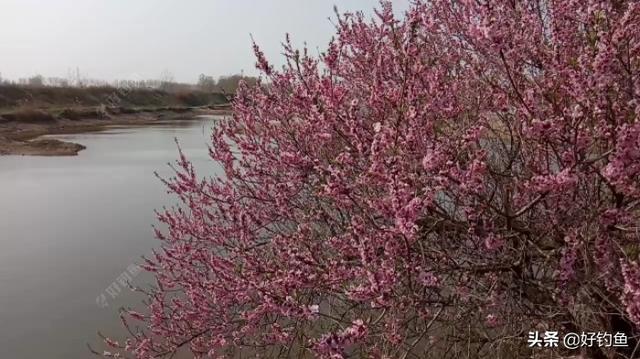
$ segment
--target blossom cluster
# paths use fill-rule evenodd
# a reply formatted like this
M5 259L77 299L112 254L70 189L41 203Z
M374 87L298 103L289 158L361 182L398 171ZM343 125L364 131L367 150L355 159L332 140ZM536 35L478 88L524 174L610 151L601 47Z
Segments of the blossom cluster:
M529 357L525 340L516 335L537 327L576 332L599 330L637 335L640 324L639 243L640 177L640 2L625 0L518 0L416 1L403 18L394 17L390 2L383 2L371 21L358 12L338 15L336 37L320 57L292 47L288 37L284 44L286 66L277 70L256 45L257 66L263 73L262 82L253 87L241 86L234 101L232 117L220 122L211 135L210 156L224 169L224 177L201 178L184 154L176 163L176 176L164 180L181 204L158 214L167 229L156 233L164 246L143 265L156 276L158 289L147 293L149 304L143 316L126 317L125 322L142 320L143 330L132 331L126 349L137 358L156 358L185 349L197 357L277 356L358 357L466 357L469 352L493 356L496 346L508 351L505 357ZM628 348L588 348L592 357L629 356Z

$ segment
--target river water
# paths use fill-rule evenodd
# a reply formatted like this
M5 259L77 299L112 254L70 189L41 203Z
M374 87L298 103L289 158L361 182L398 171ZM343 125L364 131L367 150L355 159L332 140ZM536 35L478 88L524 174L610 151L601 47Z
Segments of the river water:
M102 132L52 137L83 144L88 148L75 157L31 157L9 156L0 158L0 357L15 359L87 358L91 356L86 345L98 343L97 331L117 337L123 333L116 313L121 306L139 306L143 297L119 286L117 281L129 278L137 285L150 282L150 277L136 270L135 263L140 263L140 256L148 254L161 243L153 237L152 224L156 223L154 210L175 202L154 174L155 170L165 177L172 173L166 163L177 159L176 138L187 155L205 175L219 174L222 170L207 157L208 136L216 118L208 118L140 128L116 128Z

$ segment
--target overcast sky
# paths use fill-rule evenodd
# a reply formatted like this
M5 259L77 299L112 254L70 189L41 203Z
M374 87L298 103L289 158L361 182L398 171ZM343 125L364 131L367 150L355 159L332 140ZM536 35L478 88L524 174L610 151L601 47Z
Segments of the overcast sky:
M295 43L301 45L305 40L311 49L324 49L334 32L334 27L329 19L334 18L333 5L337 3L341 11L361 10L370 15L378 4L376 0L88 0L0 0L0 72L4 78L15 79L39 74L67 78L70 70L78 67L83 76L103 80L123 79L160 78L164 71L170 72L177 81L195 82L201 72L216 76L236 73L255 74L254 60L251 48L251 34L263 49L272 63L280 64L280 43L288 31ZM399 16L409 7L409 0L396 0L394 4L395 11Z

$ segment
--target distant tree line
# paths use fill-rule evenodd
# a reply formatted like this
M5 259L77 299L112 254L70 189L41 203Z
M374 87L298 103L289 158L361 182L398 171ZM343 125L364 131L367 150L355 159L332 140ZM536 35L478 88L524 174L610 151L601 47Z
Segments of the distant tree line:
M201 91L210 92L221 92L229 94L235 93L242 79L249 84L252 85L257 83L257 78L237 74L225 76L221 76L216 79L210 75L200 74L197 84L176 82L172 74L165 70L161 75L159 79L137 80L121 80L107 81L87 78L82 76L77 72L70 74L68 78L54 77L45 77L39 74L26 78L20 78L17 80L4 79L0 73L0 86L43 87L77 87L81 88L90 87L107 87L137 89L158 89L169 92Z
M235 93L238 87L241 80L245 82L250 85L254 85L258 82L256 77L250 77L239 74L232 75L228 76L220 76L216 81L212 76L201 74L198 81L198 86L201 90L205 91L229 93Z

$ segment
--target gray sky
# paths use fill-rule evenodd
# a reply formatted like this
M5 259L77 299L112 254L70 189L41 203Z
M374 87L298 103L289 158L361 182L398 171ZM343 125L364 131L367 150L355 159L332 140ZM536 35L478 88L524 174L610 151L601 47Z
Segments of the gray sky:
M176 80L184 82L195 82L200 72L216 76L236 73L255 74L250 33L263 49L271 62L281 65L280 46L286 32L290 32L293 42L300 46L306 40L311 50L324 49L335 30L328 17L334 18L333 5L337 3L341 11L363 10L367 14L372 14L372 9L378 5L378 0L126 0L0 0L0 72L4 78L14 79L39 74L67 78L70 69L79 67L81 74L89 78L108 80L118 79L157 78L166 70L173 74ZM409 7L409 0L393 0L396 13L400 15Z

